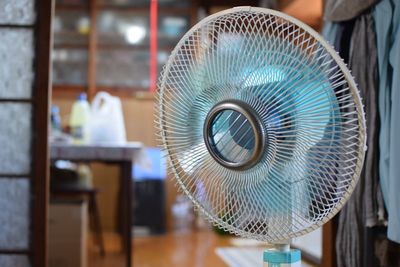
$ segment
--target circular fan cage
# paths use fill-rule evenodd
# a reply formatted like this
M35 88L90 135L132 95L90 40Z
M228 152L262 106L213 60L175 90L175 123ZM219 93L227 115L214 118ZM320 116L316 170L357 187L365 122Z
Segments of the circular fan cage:
M160 137L169 159L170 169L174 174L180 187L203 213L217 226L237 235L271 243L278 243L302 235L319 227L335 215L348 199L356 184L363 165L366 138L363 108L354 80L340 57L314 30L297 20L277 11L250 7L239 7L217 13L204 19L192 28L179 42L169 58L159 82L158 105L157 115Z

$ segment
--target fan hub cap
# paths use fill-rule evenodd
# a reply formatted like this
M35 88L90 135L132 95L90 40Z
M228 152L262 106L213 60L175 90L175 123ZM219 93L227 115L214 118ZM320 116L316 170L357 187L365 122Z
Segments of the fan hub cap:
M253 108L248 104L242 101L231 99L233 100L225 100L218 103L210 110L206 118L203 131L205 143L210 154L219 164L230 169L243 170L250 168L259 161L263 153L266 141L266 134L259 117Z

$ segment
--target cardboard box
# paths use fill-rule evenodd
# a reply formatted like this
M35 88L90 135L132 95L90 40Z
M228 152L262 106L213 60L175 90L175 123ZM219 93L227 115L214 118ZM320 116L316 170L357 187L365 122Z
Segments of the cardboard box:
M49 217L49 240L48 244L49 254L49 267L87 267L87 248L88 220L87 201L74 201L53 202L50 204Z

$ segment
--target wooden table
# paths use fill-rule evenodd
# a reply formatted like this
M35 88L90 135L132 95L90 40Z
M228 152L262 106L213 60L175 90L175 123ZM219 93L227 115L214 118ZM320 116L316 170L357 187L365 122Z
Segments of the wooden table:
M121 175L119 181L122 195L121 200L121 211L119 212L120 216L123 240L123 247L126 257L126 266L131 267L132 259L132 198L133 200L132 191L132 164L141 156L143 145L137 142L131 142L124 145L76 145L60 143L54 143L50 145L50 156L51 160L68 160L78 162L99 162L115 164L119 165L121 169Z

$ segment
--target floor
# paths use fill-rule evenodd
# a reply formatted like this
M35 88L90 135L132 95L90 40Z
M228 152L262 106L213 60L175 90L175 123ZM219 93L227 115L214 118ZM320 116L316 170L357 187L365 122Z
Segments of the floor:
M224 263L214 252L215 248L219 246L228 246L229 242L228 238L222 238L217 236L213 233L208 231L201 232L174 234L168 234L150 237L139 237L134 239L134 249L133 262L135 267L219 267L227 267ZM123 256L120 250L120 241L117 235L113 234L105 234L106 251L106 255L103 259L96 250L92 248L89 253L89 267L96 267L123 266Z
M230 238L218 236L210 231L197 231L199 232L168 234L149 237L139 237L134 239L134 267L228 267L215 252L216 247L225 247L232 246ZM124 267L124 256L120 251L120 241L117 235L113 234L105 234L106 252L106 257L101 257L94 247L90 245L89 256L89 267ZM304 265L302 266L312 267L312 265Z

